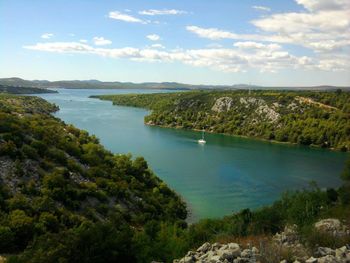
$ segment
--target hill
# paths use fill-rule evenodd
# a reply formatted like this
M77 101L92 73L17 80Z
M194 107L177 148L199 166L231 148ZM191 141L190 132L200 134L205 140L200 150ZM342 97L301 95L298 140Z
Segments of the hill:
M145 123L149 125L156 125L165 127L191 129L198 130L204 129L209 132L252 137L263 139L336 149L346 151L350 151L350 92L344 92L278 91L266 91L262 90L249 92L242 90L237 91L196 91L176 93L113 95L94 96L104 100L111 100L114 104L147 108L153 110L145 119Z
M143 157L133 158L129 155L113 154L100 145L98 139L84 131L64 123L50 114L59 108L40 98L25 96L0 95L0 253L12 253L21 255L14 262L68 262L109 262L119 260L126 262L136 262L136 255L133 251L132 237L144 227L147 222L170 222L183 224L187 214L185 205L178 195L166 186L149 168Z
M350 87L323 86L287 87L280 86L272 87L264 87L260 86L243 84L223 85L196 85L173 82L146 82L142 83L122 82L115 81L109 82L105 82L97 80L62 80L58 81L38 80L26 80L19 78L0 78L0 85L4 85L22 87L52 88L86 89L153 89L176 90L194 90L201 89L208 90L213 89L224 90L251 89L258 89L289 90L317 90L321 91L342 89L345 90L350 90Z
M278 263L283 258L300 260L300 251L309 257L315 248L337 254L337 258L342 257L343 246L350 242L349 228L350 208L350 161L346 165L342 178L348 181L341 188L323 191L314 186L308 190L286 193L271 205L252 211L247 209L220 219L204 219L189 226L185 223L186 209L184 201L153 174L142 157L133 158L129 155L112 154L101 145L96 137L63 122L50 114L59 108L39 98L1 94L0 102L0 262L5 254L8 263L75 262L149 262L154 261L170 262L205 242L230 243L226 245L215 244L202 246L198 252L190 252L179 262L193 262L202 256L216 262L226 262L222 257L229 256L232 251L226 251L230 246L239 247L228 242L238 241L246 247L246 243L263 245L259 247L261 262ZM329 233L320 232L312 227L318 219L336 217L342 221L331 219L336 228ZM247 262L247 249L239 252L240 262ZM293 231L278 233L286 226L293 226ZM278 237L277 246L270 242L274 234ZM288 246L295 241L296 234L299 240L295 248ZM282 249L281 242L287 242L287 248ZM228 263L233 261L235 257L228 257ZM159 107L165 100L159 100Z
M29 87L15 86L0 85L0 93L19 94L32 94L51 93L57 93L57 91L51 90L44 88Z

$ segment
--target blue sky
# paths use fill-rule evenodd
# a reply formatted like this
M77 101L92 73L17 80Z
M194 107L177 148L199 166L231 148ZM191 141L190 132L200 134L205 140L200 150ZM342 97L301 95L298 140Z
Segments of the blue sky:
M0 4L0 77L21 77L27 79L46 79L50 80L71 79L97 79L107 81L157 82L170 81L198 84L226 84L249 83L269 86L295 86L328 84L333 85L350 85L350 5L348 0L247 0L243 1L223 0L200 0L98 1L86 0L82 1L53 0L49 1L31 0L2 0Z

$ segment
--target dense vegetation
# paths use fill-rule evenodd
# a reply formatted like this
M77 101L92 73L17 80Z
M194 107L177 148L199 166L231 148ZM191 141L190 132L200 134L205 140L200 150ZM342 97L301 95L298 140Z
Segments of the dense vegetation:
M141 157L133 159L128 155L114 155L102 147L96 138L83 131L66 124L50 115L57 107L37 97L19 97L8 95L0 95L0 253L18 253L25 251L14 262L102 262L120 260L131 262L136 260L136 253L131 253L133 236L142 229L146 222L169 222L183 225L187 212L182 200L148 169L146 161Z
M12 86L4 85L0 85L0 93L20 94L31 94L50 93L57 93L57 91L42 88L30 87Z
M153 260L169 262L184 255L188 250L197 247L206 241L224 241L256 235L268 236L280 230L287 224L297 223L307 245L312 246L321 238L311 229L311 224L321 217L335 216L345 220L349 225L350 211L350 160L346 165L341 177L346 181L340 189L323 191L314 186L312 190L286 193L272 205L253 211L246 209L222 219L205 219L189 226L185 223L186 213L185 205L180 198L149 170L144 159L140 157L134 159L127 155L114 155L106 150L98 143L98 139L53 117L49 114L59 108L37 97L20 97L8 95L0 95L0 255L7 254L9 263L22 262L149 262ZM322 238L323 245L336 246L350 241L346 236L343 240Z
M237 91L197 91L176 93L113 95L95 96L101 99L113 101L114 104L147 108L152 110L151 114L145 117L145 123L152 125L190 129L204 129L211 132L253 137L271 140L338 149L345 151L350 151L350 93L339 90L335 92L287 91L252 91L251 94L244 90Z

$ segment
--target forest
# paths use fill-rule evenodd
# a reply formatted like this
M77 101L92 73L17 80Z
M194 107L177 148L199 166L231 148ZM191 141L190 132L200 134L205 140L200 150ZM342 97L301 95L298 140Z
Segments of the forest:
M204 219L190 225L186 222L187 208L183 200L149 169L146 161L141 157L133 157L129 155L112 154L101 145L96 137L65 123L50 114L59 108L40 98L9 95L0 95L0 255L5 255L8 263L73 262L149 262L154 260L168 262L181 257L189 250L197 247L204 242L222 242L253 239L260 237L269 239L287 224L296 224L305 244L311 249L318 245L334 247L350 242L350 237L346 235L343 239L322 236L314 231L311 226L317 219L335 216L350 225L350 160L346 163L342 175L344 184L337 189L320 189L314 184L307 190L288 192L271 205L255 210L246 209L220 219Z
M94 96L104 100L110 100L117 105L121 105L146 108L152 111L145 119L146 124L166 127L199 130L203 129L208 132L219 133L230 135L252 137L266 140L321 147L346 151L350 151L350 93L339 89L331 92L301 91L252 90L220 91L197 91L170 93L114 95Z

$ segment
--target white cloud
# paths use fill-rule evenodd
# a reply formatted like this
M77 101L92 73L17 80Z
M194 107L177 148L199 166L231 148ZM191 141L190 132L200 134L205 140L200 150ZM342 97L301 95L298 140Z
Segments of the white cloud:
M95 45L99 45L100 46L104 45L108 45L112 44L112 41L104 38L105 37L94 37L93 40Z
M153 48L157 48L164 49L165 48L162 44L156 43L157 44L152 44L151 47Z
M186 29L191 32L199 36L200 37L206 38L214 40L225 39L238 39L239 37L238 35L230 32L221 30L214 28L204 28L196 26L187 26Z
M298 12L290 12L273 14L250 21L257 29L255 34L240 34L215 28L205 28L197 26L188 26L187 30L195 34L200 37L215 40L228 39L252 42L268 42L276 44L290 44L308 49L313 52L313 61L321 61L317 67L322 70L331 69L330 65L334 65L332 70L349 70L349 64L346 60L350 61L350 0L296 0L297 3L303 6L306 10ZM255 47L250 43L234 44L239 48L250 46L250 48Z
M276 44L266 44L250 41L246 41L244 42L238 42L234 43L234 46L239 48L242 49L260 49L275 50L279 50L283 48L280 45Z
M110 12L109 13L109 18L110 18L126 22L134 23L138 23L145 24L148 22L136 17L126 14L124 14L118 11L112 11Z
M80 39L79 41L82 43L86 43L89 42L85 39Z
M45 33L41 35L41 38L45 39L49 39L55 35L52 33Z
M177 15L186 14L187 12L182 10L170 9L157 10L155 9L148 9L150 10L145 10L139 11L139 14L144 15L152 16L159 15Z
M264 11L268 12L272 10L268 7L262 6L258 6L254 5L253 7L252 5L252 8L257 10Z
M226 72L244 72L250 69L256 69L262 72L276 72L282 69L296 69L300 68L305 69L333 70L343 70L350 67L350 61L345 58L333 58L317 59L305 56L299 57L291 54L278 45L272 44L266 44L258 42L251 42L236 42L232 48L215 48L193 49L159 50L155 48L162 48L162 46L155 44L150 48L146 48L142 49L130 47L118 48L107 48L93 47L89 45L77 42L64 42L38 43L34 45L24 46L24 48L33 50L51 52L73 54L91 54L118 59L121 58L145 62L179 62L196 67L207 67L216 70Z
M311 11L332 10L343 10L345 6L345 8L349 8L350 4L350 2L347 0L296 0L297 3L304 6L304 8L305 8Z
M222 48L223 46L221 44L217 43L211 43L207 45L206 46L206 47L211 48Z
M146 36L149 40L153 41L157 41L160 40L160 36L156 34L151 34Z

